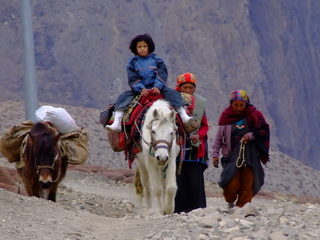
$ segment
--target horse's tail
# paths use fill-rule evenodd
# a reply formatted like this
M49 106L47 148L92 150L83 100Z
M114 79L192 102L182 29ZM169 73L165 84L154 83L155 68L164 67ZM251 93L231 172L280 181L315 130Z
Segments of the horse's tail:
M136 190L136 194L139 195L143 195L143 186L141 182L139 167L138 169L137 167L134 175L134 179L133 182Z

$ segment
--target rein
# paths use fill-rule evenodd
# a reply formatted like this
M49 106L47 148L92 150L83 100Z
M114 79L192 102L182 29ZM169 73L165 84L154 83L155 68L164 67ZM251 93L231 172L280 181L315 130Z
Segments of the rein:
M174 136L171 141L171 142L162 139L154 141L152 138L152 133L151 136L151 141L149 142L146 141L142 134L142 133L139 128L136 121L134 121L136 128L138 131L143 141L150 147L149 154L153 156L154 156L152 149L155 151L161 148L167 149L169 152L172 146L172 143L174 139ZM151 130L152 122L154 121L151 121L149 125L149 126ZM160 143L164 143L166 145L157 145Z
M174 139L173 138L171 143L165 140L163 140L151 141L150 143L146 141L142 134L142 133L139 128L136 119L134 122L135 126L141 137L144 142L150 147L149 151L149 155L154 156L152 149L153 148L156 150L160 148L166 148L169 152L172 146L172 143ZM184 152L185 150L189 150L183 147L183 143L180 143L180 159L178 165L177 174L180 175L181 175L182 165L183 164ZM167 145L154 146L157 145L159 143L164 143ZM164 173L164 177L165 175L165 173L166 169L167 168L163 169ZM152 122L150 122L150 127L151 129Z

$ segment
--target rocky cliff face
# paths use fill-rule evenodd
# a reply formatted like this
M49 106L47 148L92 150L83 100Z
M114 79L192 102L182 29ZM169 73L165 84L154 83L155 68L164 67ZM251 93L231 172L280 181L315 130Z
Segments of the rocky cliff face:
M81 0L64 2L49 0L32 0L32 8L39 101L102 109L115 100L121 92L128 89L125 68L127 59L132 55L128 48L130 41L135 35L148 32L154 39L156 46L156 53L166 61L169 73L169 86L174 87L176 77L185 72L193 72L198 79L197 92L209 99L207 114L212 121L216 123L220 113L227 105L229 93L238 87L247 91L253 104L264 113L272 128L272 148L277 149L318 169L320 165L316 160L320 150L315 144L320 131L316 126L319 115L319 105L318 93L320 89L319 74L319 33L318 29L320 2L313 0L281 0L259 1L249 0L239 1L235 0L201 1L189 0L181 1L165 0L147 1L137 0L89 1ZM20 0L4 1L0 7L0 51L2 58L0 69L0 101L13 100L23 100L22 34L20 12Z

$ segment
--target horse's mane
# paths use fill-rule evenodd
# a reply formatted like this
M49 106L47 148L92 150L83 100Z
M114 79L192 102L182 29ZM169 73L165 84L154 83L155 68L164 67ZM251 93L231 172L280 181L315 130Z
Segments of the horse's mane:
M165 100L161 99L160 99L156 101L151 105L150 109L149 107L149 112L153 112L154 109L158 109L157 110L160 114L165 113L167 113L171 111L169 102Z
M157 100L150 106L150 107L145 115L144 124L144 126L149 126L149 124L155 120L153 115L155 110L157 111L158 120L161 120L157 123L160 124L161 124L167 121L169 121L169 115L172 111L172 109L168 101L161 99Z

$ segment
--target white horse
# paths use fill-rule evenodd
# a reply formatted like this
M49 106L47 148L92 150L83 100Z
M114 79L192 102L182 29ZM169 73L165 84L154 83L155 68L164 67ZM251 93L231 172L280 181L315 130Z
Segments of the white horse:
M148 110L145 115L145 120L142 129L142 151L136 155L137 157L137 166L134 183L136 188L136 192L139 198L139 203L141 207L145 199L148 209L153 208L160 214L172 214L174 210L174 200L177 189L175 172L176 170L176 158L179 152L180 148L176 141L176 133L177 129L176 122L176 112L170 109L169 103L164 100L156 100Z

